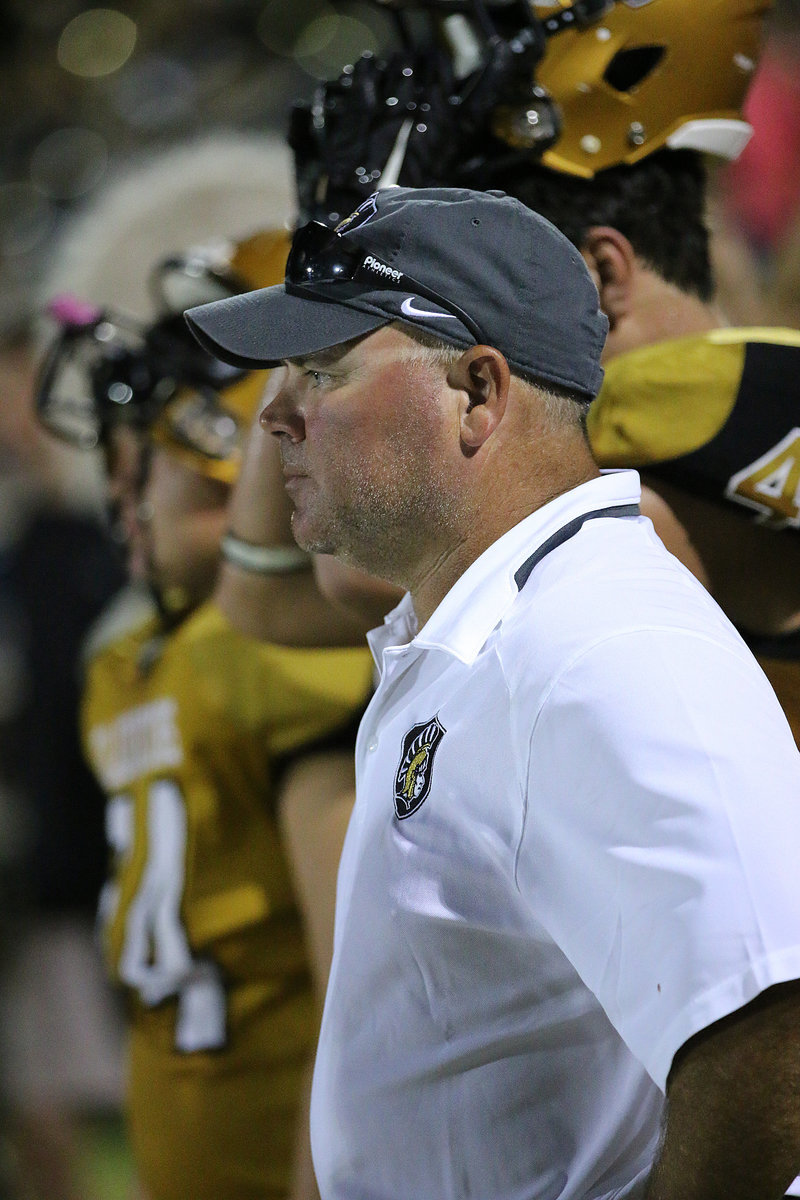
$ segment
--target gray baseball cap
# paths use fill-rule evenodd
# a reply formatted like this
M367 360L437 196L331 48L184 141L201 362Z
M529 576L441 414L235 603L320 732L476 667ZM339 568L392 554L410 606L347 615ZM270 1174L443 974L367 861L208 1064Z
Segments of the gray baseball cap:
M246 368L271 367L286 359L302 358L399 321L461 347L487 343L503 353L512 369L544 382L561 385L593 399L604 376L599 362L608 327L593 281L578 250L548 221L504 193L449 189L390 188L375 193L334 229L313 221L296 232L287 264L285 283L191 308L185 315L199 342L222 360Z

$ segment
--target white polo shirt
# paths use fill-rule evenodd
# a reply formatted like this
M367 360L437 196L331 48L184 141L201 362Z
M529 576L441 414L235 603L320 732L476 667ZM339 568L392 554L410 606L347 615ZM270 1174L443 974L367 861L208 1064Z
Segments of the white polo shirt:
M417 636L408 596L370 638L381 681L363 720L357 746L357 798L340 867L335 951L319 1046L312 1104L312 1147L323 1200L577 1200L641 1196L657 1144L666 1078L675 1052L692 1034L745 1003L770 984L800 977L800 757L771 688L741 639L702 587L665 550L644 517L588 515L606 509L628 514L640 495L635 472L610 472L549 503L507 533L464 573Z

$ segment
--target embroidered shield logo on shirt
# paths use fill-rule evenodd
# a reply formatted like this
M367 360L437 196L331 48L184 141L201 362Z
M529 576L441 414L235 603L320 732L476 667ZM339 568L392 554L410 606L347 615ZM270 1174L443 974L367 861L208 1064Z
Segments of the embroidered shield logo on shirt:
M430 720L414 725L404 737L400 761L395 777L394 796L395 811L398 819L405 819L414 813L426 799L430 791L435 753L446 731L436 715Z

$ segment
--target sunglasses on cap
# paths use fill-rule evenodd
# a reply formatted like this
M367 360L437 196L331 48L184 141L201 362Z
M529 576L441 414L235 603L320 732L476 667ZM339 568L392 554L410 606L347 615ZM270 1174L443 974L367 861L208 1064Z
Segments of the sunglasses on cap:
M290 294L316 294L315 289L321 285L326 288L334 284L342 287L344 295L356 296L368 291L390 290L414 294L435 304L459 320L479 345L488 341L478 325L465 311L447 298L391 265L380 260L350 234L341 234L320 222L311 221L295 233L286 266L286 291Z

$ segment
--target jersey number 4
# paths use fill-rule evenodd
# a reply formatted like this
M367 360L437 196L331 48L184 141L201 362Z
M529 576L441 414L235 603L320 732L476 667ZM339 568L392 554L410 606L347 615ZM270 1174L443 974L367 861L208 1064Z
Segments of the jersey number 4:
M226 996L218 969L211 960L193 958L181 912L184 884L187 835L186 808L179 788L169 779L151 783L148 794L145 863L135 895L129 901L124 919L124 933L117 971L121 982L137 990L143 1004L151 1008L176 995L178 1004L175 1038L176 1049L185 1052L220 1049L226 1042ZM119 794L109 800L106 813L107 838L116 859L116 872L121 877L135 850L134 802L129 795ZM113 878L106 885L100 899L99 922L106 930L119 916L121 893L119 885Z
M762 522L777 528L800 525L800 428L794 428L775 446L748 466L731 477L726 488L726 497L756 510L760 515Z

